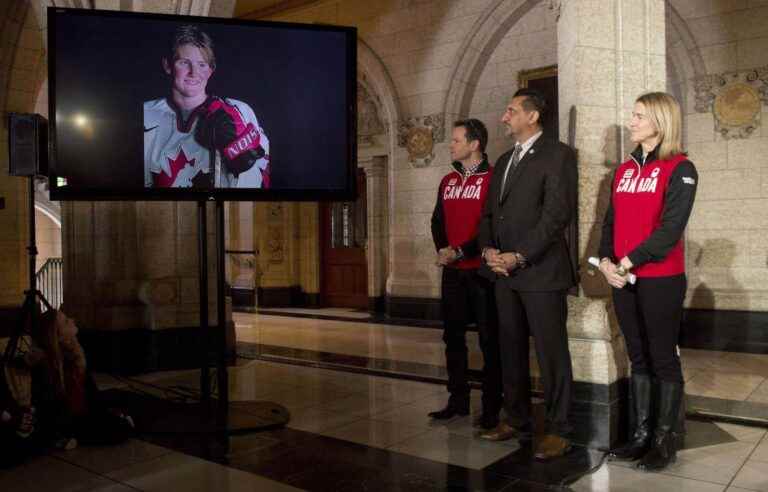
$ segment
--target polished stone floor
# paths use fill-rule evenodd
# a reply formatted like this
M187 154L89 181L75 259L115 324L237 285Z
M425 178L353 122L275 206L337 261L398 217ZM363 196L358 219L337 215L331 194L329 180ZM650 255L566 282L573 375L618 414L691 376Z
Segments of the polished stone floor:
M122 446L103 448L80 448L37 458L16 469L0 471L0 490L39 491L67 490L78 491L247 491L289 490L293 487L312 490L450 490L701 491L768 491L768 439L764 428L688 421L688 439L677 463L661 474L642 473L627 466L603 463L600 453L577 449L568 460L550 465L532 465L526 450L515 442L489 443L477 439L469 416L437 424L426 419L426 413L444 402L443 388L433 384L262 361L243 361L232 373L232 399L268 399L288 407L293 415L286 429L229 437L218 451L206 455L200 442L210 447L217 438L190 434L145 435ZM100 387L134 391L150 399L152 395L180 403L197 392L199 376L195 370L152 374L128 379L99 375ZM475 393L473 413L478 411Z
M388 324L386 321L356 310L336 308L322 309L286 309L268 309L269 315L235 313L238 332L238 341L268 346L363 357L407 363L415 363L440 367L444 366L443 344L440 331L418 327ZM681 349L681 355L686 383L686 394L690 396L766 405L766 416L768 416L768 355L689 349ZM482 363L476 333L468 333L471 367L479 369Z
M200 433L198 428L146 432L121 447L81 448L39 457L18 468L0 471L0 491L235 491L308 490L373 491L382 490L627 491L768 491L768 439L765 428L723 423L689 421L686 448L680 452L678 462L663 473L645 474L625 465L604 463L602 452L578 448L565 459L551 464L537 464L530 459L530 450L514 441L495 443L481 441L470 423L479 410L479 394L473 390L473 415L438 423L430 421L425 415L445 403L444 387L434 383L444 377L441 331L368 321L355 312L356 318L345 322L343 310L318 318L309 311L299 318L280 315L236 314L240 359L230 371L229 391L233 401L267 400L285 407L292 415L286 428L226 437ZM198 396L199 371L173 371L126 378L98 374L98 385L109 393L129 395L140 428L147 428L153 408L173 413ZM710 372L712 359L702 355L686 370ZM735 369L749 367L726 357ZM472 366L478 368L480 359L473 350ZM470 346L477 341L472 333Z

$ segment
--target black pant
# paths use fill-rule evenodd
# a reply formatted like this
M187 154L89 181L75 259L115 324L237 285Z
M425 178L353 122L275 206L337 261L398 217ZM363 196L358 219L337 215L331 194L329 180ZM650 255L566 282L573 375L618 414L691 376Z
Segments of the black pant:
M530 386L529 336L533 336L535 348L540 369L546 403L546 432L564 436L570 432L569 414L572 396L572 368L566 327L567 317L566 291L523 292L511 289L502 281L497 281L495 290L499 316L499 325L502 359L505 407L510 425L525 433L533 431L531 416Z
M25 438L20 437L16 432L16 429L4 424L0 424L0 469L16 466L24 462L26 459L44 451L45 447L45 443L41 441L37 435L33 434ZM1 413L3 408L0 408Z
M633 374L649 374L663 381L683 383L683 377L677 347L687 284L685 274L674 276L650 278L638 278L635 285L628 284L622 289L612 289L615 312L625 340Z
M487 413L499 413L502 403L502 392L498 329L494 297L491 283L476 274L476 270L464 270L448 267L443 269L442 280L442 306L444 325L443 339L446 345L445 351L448 376L448 390L451 395L451 401L460 404L468 401L470 391L467 374L468 366L468 355L465 336L468 324L474 320L477 324L480 345L484 361L482 391L483 410Z

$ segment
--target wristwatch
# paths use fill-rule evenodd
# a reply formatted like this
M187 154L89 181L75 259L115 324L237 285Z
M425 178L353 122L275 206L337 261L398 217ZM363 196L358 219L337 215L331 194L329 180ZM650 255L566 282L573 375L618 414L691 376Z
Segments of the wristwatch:
M517 267L521 269L527 267L528 265L528 260L522 255L521 254L516 252L515 255L515 263Z
M458 261L464 258L464 253L461 247L460 246L453 249L456 255L455 261Z

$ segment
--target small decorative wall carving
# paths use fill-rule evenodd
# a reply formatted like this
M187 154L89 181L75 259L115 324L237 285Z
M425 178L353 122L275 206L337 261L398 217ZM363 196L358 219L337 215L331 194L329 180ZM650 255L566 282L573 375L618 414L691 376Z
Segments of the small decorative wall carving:
M560 21L559 20L561 14L562 0L550 0L549 5L549 10L553 11L555 15L556 21Z
M434 143L445 142L445 117L443 113L436 113L422 117L411 117L400 122L398 129L398 142L399 146L404 147L408 150L409 160L415 167L425 167L429 165L434 158Z
M358 142L363 145L372 145L374 135L386 134L386 128L381 119L379 113L380 103L376 97L362 83L358 82L357 87L357 106L358 110L357 121L357 128Z
M275 202L267 204L267 222L274 223L282 223L283 220L284 210L283 204L280 202Z
M267 226L267 244L266 246L267 250L268 262L272 264L283 264L284 258L283 230L282 226Z
M281 201L267 204L267 215L266 220L268 225L267 228L266 245L267 255L267 261L272 264L279 264L284 262L284 233L283 231L284 207Z
M700 77L695 80L695 96L696 100L695 109L699 112L713 112L715 119L715 128L725 139L746 138L760 126L761 120L762 104L768 104L768 66L744 71L734 71L717 74L711 74Z

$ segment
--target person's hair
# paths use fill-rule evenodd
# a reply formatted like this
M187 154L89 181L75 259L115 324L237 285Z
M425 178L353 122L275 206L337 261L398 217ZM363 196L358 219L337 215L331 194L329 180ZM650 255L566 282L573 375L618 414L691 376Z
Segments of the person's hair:
M485 151L488 140L488 132L486 127L482 121L474 118L459 120L454 123L454 128L458 128L461 127L465 129L467 142L478 141L479 145L478 150L483 154Z
M39 315L37 324L30 327L30 335L36 348L42 352L42 358L41 362L44 366L44 371L40 372L46 379L46 385L54 390L57 396L61 396L65 394L65 387L63 359L59 342L58 311L51 309Z
M60 335L62 327L60 312L52 308L38 316L38 322L35 326L31 326L29 332L36 349L42 352L42 361L47 385L52 388L57 397L62 397L66 392L66 382L67 374L76 371L84 375L86 366L86 360L81 345L75 340L62 340Z
M657 129L659 141L659 148L657 158L661 160L667 159L676 155L683 153L682 140L682 119L680 106L678 102L672 95L662 92L649 92L637 98L636 103L643 103L647 112L647 116Z
M548 114L548 104L544 95L538 90L530 88L521 88L514 93L513 98L520 97L525 97L521 104L526 112L536 111L539 113L538 124L542 128Z
M191 25L182 25L177 28L172 37L167 58L169 64L172 64L176 60L179 48L185 45L193 45L199 49L213 71L216 67L216 63L214 51L214 43L208 34L200 30L197 26Z

